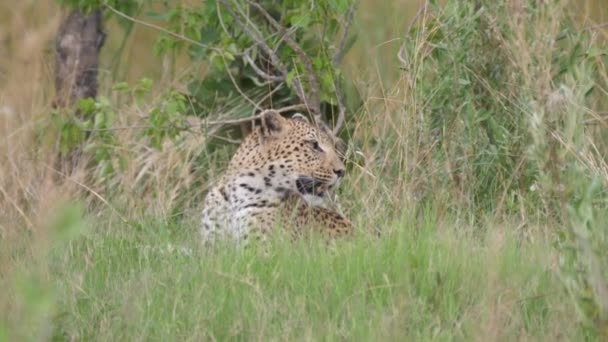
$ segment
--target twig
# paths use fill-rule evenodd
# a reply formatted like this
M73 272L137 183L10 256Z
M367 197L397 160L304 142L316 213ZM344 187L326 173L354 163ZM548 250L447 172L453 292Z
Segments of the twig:
M300 46L289 36L283 27L259 4L250 0L247 0L248 3L259 11L267 20L281 35L285 42L297 55L303 64L306 71L309 84L310 100L310 106L316 119L320 117L320 105L318 91L319 88L317 79L310 59Z
M338 46L338 48L332 59L332 64L335 69L339 63L342 59L344 51L345 44L353 17L354 11L360 0L356 0L349 8L347 13L345 22L341 37Z
M274 51L269 47L261 36L257 32L253 32L249 27L249 18L245 17L246 23L244 23L241 19L230 7L230 5L227 0L218 0L224 5L230 16L234 19L236 23L249 37L255 41L269 57L274 67L280 71L284 78L286 78L288 73L286 68L280 61L280 60ZM298 79L295 76L292 80L292 86L296 94L301 101L306 104L309 109L310 106L310 102L305 94L302 86ZM251 25L255 27L252 23Z
M283 77L272 75L269 74L260 69L249 55L248 50L247 50L242 53L242 56L258 75L259 76L268 81L275 82L281 82L285 81L285 77Z
M221 14L220 3L219 1L216 1L216 9L217 17L219 21L220 26L226 35L230 36L230 33L227 28L225 24Z
M270 98L283 87L284 83L281 83L275 87L269 92L260 99L257 103L257 104L256 108L260 107L264 101L265 101L269 98ZM252 114L253 116L255 112L255 108L252 112Z
M183 126L171 125L167 125L158 127L149 125L144 125L122 126L99 129L87 129L86 132L101 132L127 130L140 129L155 128L166 129L175 128L181 130L187 130L191 128L207 126L235 125L249 122L260 119L269 110L263 110L260 114L245 118L213 121L204 121L196 123L189 123ZM296 105L292 105L276 109L270 109L277 112L282 113L290 111L302 110L306 110L307 106L303 104L298 104Z
M338 81L335 77L333 81L339 110L338 117L334 125L334 127L332 131L334 135L338 135L337 134L341 128L344 123L345 115L345 110L346 110L344 105L343 100L339 86Z
M218 135L208 135L211 137L219 140L224 141L228 143L236 145L240 145L242 141L238 139L232 139Z
M583 28L583 31L591 30L595 30L602 29L608 27L608 23L600 23L602 24L591 25Z
M219 0L236 23L255 43L260 46L270 59L274 67L286 78L288 73L286 68L280 61L274 50L272 50L258 32L254 32L249 27L249 19L245 16L246 24L241 19L230 7L230 5L227 0ZM294 78L292 84L297 96L302 102L307 103L307 99L301 86L299 86L299 81ZM255 25L253 25L255 30Z
M408 64L404 57L403 56L403 52L405 51L406 43L410 36L410 34L414 24L415 24L420 16L424 13L425 13L428 6L428 0L425 0L425 1L420 7L415 15L408 25L404 39L404 42L401 46L398 52L397 56L398 60L402 63L403 66L406 66Z
M287 76L287 71L284 65L280 61L280 60L274 51L269 47L261 36L257 32L253 32L249 27L249 25L244 23L239 17L230 7L230 5L227 0L218 0L222 3L229 14L235 21L238 26L264 50L271 60L273 64L283 75Z
M308 107L304 104L298 104L296 105L292 105L284 107L277 109L270 109L262 111L259 115L247 118L228 120L212 121L205 123L201 123L200 127L206 124L209 125L222 125L239 124L248 122L253 120L260 119L267 111L272 110L281 113L298 110L304 110Z
M173 37L203 48L210 48L209 46L201 43L197 41L191 39L185 36L168 30L162 27L143 21L139 20L124 13L116 9L107 3L103 5L114 13L126 19L138 24L160 31Z
M251 65L254 70L259 76L268 81L277 82L281 82L285 80L285 76L282 77L268 74L258 67L253 60L249 55L249 51L257 45L257 44L247 49L242 53L236 55L243 58L247 62ZM217 14L220 24L224 32L228 35L230 35L230 33L225 25L220 12L220 3L216 1L216 6ZM256 32L260 35L262 33Z
M224 55L221 55L223 63L227 72L226 72L230 79L233 85L237 91L241 96L255 107L255 109L259 109L259 108L256 102L254 101L246 94L244 92L240 87L234 78L231 72L229 71L230 69Z

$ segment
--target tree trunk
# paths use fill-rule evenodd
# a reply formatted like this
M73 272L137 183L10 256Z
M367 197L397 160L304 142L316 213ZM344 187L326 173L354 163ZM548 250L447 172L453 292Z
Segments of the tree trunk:
M99 52L104 42L105 34L102 30L102 14L100 9L96 10L87 15L76 9L71 12L60 27L55 46L55 82L56 96L54 102L54 107L71 107L80 99L96 97L98 85L97 80Z
M80 99L93 98L97 96L98 85L97 81L99 53L104 42L105 34L102 30L102 11L98 9L85 16L80 10L74 9L60 26L55 45L55 88L56 92L52 107L67 109L73 107ZM56 167L64 174L70 174L78 163L82 152L82 146L76 146L65 155L59 154ZM76 115L80 114L76 110Z

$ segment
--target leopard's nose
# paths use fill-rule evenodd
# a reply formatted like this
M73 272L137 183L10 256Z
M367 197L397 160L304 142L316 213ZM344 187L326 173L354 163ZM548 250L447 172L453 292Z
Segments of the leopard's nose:
M344 176L345 172L345 170L341 168L339 169L335 169L333 170L336 175L340 178L342 178Z

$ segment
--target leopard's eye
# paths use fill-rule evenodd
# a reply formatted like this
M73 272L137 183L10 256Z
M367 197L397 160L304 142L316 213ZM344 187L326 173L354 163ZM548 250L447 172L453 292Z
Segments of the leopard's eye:
M313 148L313 149L318 151L323 152L323 151L318 142L319 141L314 140L310 140L306 142Z

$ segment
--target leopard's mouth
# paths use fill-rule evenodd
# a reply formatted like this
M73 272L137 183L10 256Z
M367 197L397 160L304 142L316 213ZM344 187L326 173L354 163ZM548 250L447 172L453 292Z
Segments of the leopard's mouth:
M332 186L331 184L328 184L320 180L308 177L301 177L296 180L296 186L298 191L303 195L312 195L320 197L323 197L327 191L331 190Z

